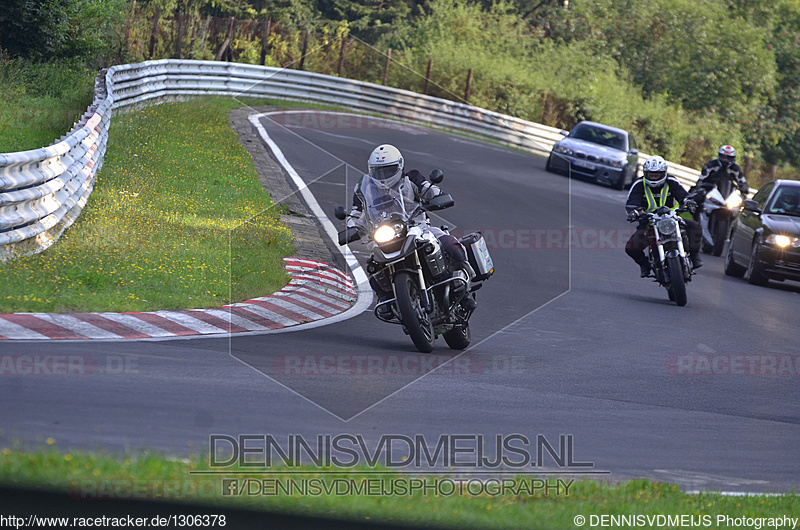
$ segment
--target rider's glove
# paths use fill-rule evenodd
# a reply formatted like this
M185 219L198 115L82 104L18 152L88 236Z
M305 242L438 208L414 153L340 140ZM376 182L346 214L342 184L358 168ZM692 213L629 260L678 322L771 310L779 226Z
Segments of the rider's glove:
M684 202L684 206L693 214L697 211L698 205L694 199L686 199Z
M630 222L636 221L639 217L640 213L639 210L631 210L627 212L627 220Z

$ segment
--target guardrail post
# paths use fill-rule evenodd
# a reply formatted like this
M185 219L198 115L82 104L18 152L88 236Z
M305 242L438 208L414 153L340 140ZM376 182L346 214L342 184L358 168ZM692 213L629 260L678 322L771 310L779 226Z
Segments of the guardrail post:
M433 60L429 58L427 69L425 80L424 89L423 94L427 95L428 93L430 79L432 70Z
M391 55L392 51L391 49L387 49L384 69L382 83L383 85L387 85L388 80L388 76L391 59Z
M471 87L473 76L473 68L470 68L468 71L465 90L464 102L468 104L471 91Z

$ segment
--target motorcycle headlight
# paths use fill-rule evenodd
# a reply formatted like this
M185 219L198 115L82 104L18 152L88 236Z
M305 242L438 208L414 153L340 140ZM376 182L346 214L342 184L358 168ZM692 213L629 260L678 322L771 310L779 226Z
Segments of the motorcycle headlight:
M732 209L738 209L741 205L743 201L741 196L738 194L733 194L727 199L726 204L727 208Z
M399 222L397 223L380 225L374 232L373 237L376 243L381 244L389 242L398 237L402 236L405 230L405 225Z
M382 225L376 229L373 235L374 240L378 243L384 243L389 241L395 237L396 232L393 226L387 225Z
M800 238L796 237L793 238L788 236L775 234L771 234L766 238L766 242L777 246L783 248L785 248L791 245L796 248L800 247Z
M657 228L660 234L667 236L675 235L676 231L677 225L674 220L670 219L660 219L657 224Z

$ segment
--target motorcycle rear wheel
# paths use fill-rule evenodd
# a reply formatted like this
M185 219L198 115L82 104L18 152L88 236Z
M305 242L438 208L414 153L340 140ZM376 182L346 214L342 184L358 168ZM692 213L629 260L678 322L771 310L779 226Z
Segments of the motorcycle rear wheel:
M424 311L421 292L416 280L409 273L401 272L394 277L394 282L397 304L402 318L402 322L417 349L423 353L430 353L433 349L435 338L434 332L428 314Z
M679 306L685 306L687 302L687 298L685 282L683 272L683 268L679 257L669 257L667 260L667 266L671 284L670 290L674 296L675 303Z
M463 350L467 348L471 341L471 334L469 324L456 326L442 335L450 348L456 350Z

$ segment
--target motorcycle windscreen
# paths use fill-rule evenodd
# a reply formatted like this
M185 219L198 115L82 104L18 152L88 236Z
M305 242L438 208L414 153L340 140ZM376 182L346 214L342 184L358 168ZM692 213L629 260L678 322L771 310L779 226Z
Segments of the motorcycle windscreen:
M394 218L408 220L409 215L415 210L418 205L413 190L404 190L401 182L400 189L387 188L379 184L369 176L365 176L362 180L358 194L360 199L364 205L364 211L371 227L377 227L382 221Z

